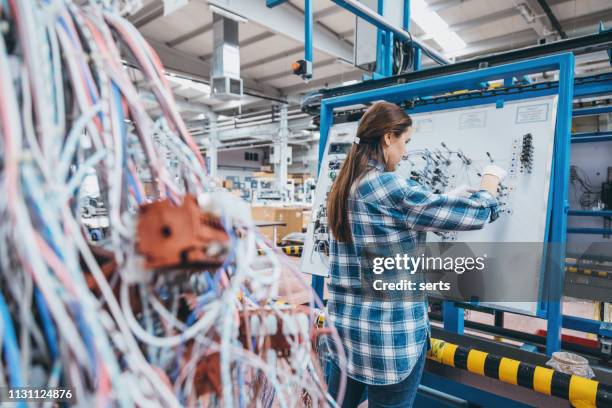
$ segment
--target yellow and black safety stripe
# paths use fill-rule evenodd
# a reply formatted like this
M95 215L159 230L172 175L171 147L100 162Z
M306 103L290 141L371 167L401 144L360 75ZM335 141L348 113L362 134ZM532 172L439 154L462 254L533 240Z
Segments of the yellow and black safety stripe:
M446 365L466 370L472 373L494 378L503 382L528 388L543 394L559 397L570 401L574 407L612 407L612 386L579 376L562 373L546 367L537 366L516 360L498 356L470 348L463 347L437 339L431 339L431 349L428 354L428 358Z
M285 246L274 248L274 250L279 250L286 254L286 255L298 257L302 255L303 246L295 245L293 246ZM258 255L262 255L265 253L263 249L259 249L258 253L260 254Z
M284 246L279 248L286 254L292 256L301 256L303 248L303 246L293 245L295 246Z
M566 268L567 272L571 273L575 273L588 276L594 276L604 278L612 278L612 271L600 270L589 268L582 268L575 266L569 266L569 264Z

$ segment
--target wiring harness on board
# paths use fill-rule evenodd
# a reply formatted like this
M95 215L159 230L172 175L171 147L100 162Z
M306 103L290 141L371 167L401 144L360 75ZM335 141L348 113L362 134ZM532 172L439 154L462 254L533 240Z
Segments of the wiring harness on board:
M122 14L133 9L134 1L92 1L80 6L68 0L4 0L0 2L0 333L3 347L0 382L9 386L64 387L72 389L79 405L160 406L269 406L336 405L326 392L312 343L320 333L337 337L333 328L318 329L312 312L321 302L312 295L309 308L302 310L276 302L283 261L255 230L247 205L217 191L205 171L200 149L189 133L179 113L161 63L152 48ZM147 111L123 61L127 59L141 75L161 114L154 117ZM100 215L108 221L104 233L93 234L89 222ZM85 181L93 179L100 193L94 200L83 196Z
M602 191L601 187L597 187L590 179L589 175L581 168L575 165L570 165L570 183L574 197L578 202L582 209L591 209L595 208L599 205Z

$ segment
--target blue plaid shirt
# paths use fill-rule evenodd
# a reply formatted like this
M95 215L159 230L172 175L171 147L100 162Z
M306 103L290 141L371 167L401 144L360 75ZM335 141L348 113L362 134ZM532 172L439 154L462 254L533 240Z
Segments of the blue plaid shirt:
M380 163L370 162L370 171L352 189L348 202L348 213L354 243L339 242L331 236L330 243L330 275L328 309L330 320L338 330L347 358L347 372L350 377L364 383L376 385L396 384L408 376L420 355L425 349L429 331L426 300L390 302L363 295L362 289L362 279L371 280L373 271L366 260L374 251L379 256L393 257L397 254L412 253L425 243L426 231L451 231L481 229L489 219L496 219L498 202L491 194L483 190L466 197L435 194L415 181L402 179L397 174L385 171ZM333 340L330 346L332 359L339 365Z

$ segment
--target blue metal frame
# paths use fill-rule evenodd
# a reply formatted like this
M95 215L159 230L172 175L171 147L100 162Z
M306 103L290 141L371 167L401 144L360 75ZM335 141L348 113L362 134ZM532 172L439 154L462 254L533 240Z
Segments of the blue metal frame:
M597 235L612 235L612 229L606 228L568 228L567 233L570 234L576 234Z
M393 53L393 33L377 27L377 52L376 69L374 78L387 77L392 75ZM384 13L384 6L385 0L378 0L377 9L378 14L383 15Z
M546 71L559 71L558 88L548 93L558 93L559 97L554 149L551 197L549 212L551 221L547 233L547 241L555 243L558 253L551 254L560 266L564 264L568 206L567 199L569 172L569 153L571 126L574 79L573 75L574 57L572 53L563 53L515 63L413 82L328 98L321 101L319 158L318 166L319 172L327 142L329 130L333 124L333 109L341 107L381 100L401 102L419 97L425 97L463 89L472 89L475 84L501 79L516 77ZM559 350L561 342L560 334L562 317L560 301L548 301L545 313L548 320L547 353ZM462 309L456 307L453 303L445 302L444 309L444 324L446 328L458 332L463 326L463 316ZM561 267L556 275L550 277L549 288L549 299L559 299L562 293L565 269ZM322 298L323 277L313 277L313 287ZM531 94L521 94L523 98L531 97Z
M591 333L609 338L612 338L612 323L605 322L573 316L563 316L563 327L569 329L587 333Z
M393 35L395 35L408 41L407 35L404 31L408 30L399 30L387 27L381 24L370 16L364 13L360 9L355 7L351 4L343 0L331 0L336 4L368 22L378 28L380 33L381 30L392 35L388 36L383 42L392 49L393 40L392 42ZM448 60L438 53L432 53L430 49L428 56L435 62L442 65L449 64ZM383 0L379 0L378 14L382 14L380 4ZM378 39L378 44L383 44L382 38L379 34ZM406 12L404 12L404 22L406 17ZM390 53L392 56L392 51Z
M266 0L266 3L267 7L272 8L284 3L285 3L289 0Z
M575 110L574 109L573 116L576 117L581 116L585 116L598 115L608 113L612 113L612 105L608 105L604 106L587 108L583 108Z
M612 131L607 131L609 132L590 132L574 133L573 132L572 137L578 139L578 138L589 137L601 137L605 136L612 137Z
M574 216L582 216L603 217L612 217L612 210L570 210L567 215Z
M573 143L583 143L602 142L611 141L612 139L612 135L602 135L598 136L591 136L573 137L571 141Z

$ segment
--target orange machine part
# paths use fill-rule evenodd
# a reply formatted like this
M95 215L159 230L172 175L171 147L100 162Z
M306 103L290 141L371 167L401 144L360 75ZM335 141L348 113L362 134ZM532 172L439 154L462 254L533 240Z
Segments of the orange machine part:
M202 396L209 393L214 393L221 397L222 393L220 359L220 352L213 352L199 357L199 361L196 363L193 387L197 396ZM183 357L185 364L191 358L194 346L193 341L189 341L186 345L185 352Z
M216 352L205 356L196 364L196 373L194 377L194 388L198 397L212 392L219 396L223 395L222 394L220 363L220 353Z
M186 195L181 206L177 206L167 200L141 205L137 226L137 251L145 257L145 266L150 269L205 267L219 267L224 261L228 253L229 238L220 222L219 218L201 210L194 196Z

